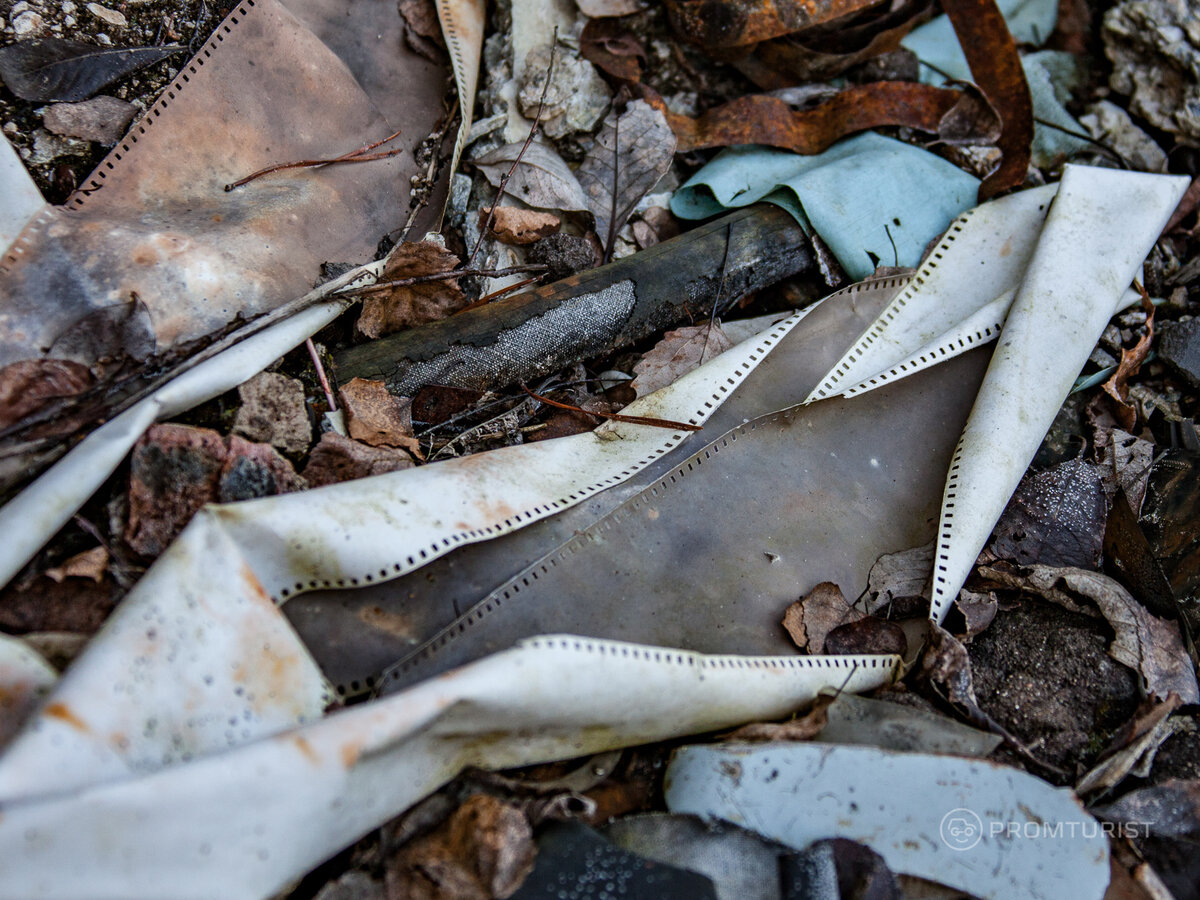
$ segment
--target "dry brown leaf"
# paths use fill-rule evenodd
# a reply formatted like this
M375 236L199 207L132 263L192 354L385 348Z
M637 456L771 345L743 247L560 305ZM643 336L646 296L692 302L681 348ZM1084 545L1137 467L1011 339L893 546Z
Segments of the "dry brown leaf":
M376 338L404 328L441 320L465 306L467 301L457 279L446 279L394 288L390 294L374 294L366 298L357 324L358 332L369 338ZM387 261L379 281L401 280L453 271L459 264L458 257L434 241L405 242L397 247Z
M822 654L827 634L838 626L864 618L864 613L849 604L838 586L830 582L822 582L814 587L806 596L790 605L786 611L783 620L784 627L798 647L813 655Z
M663 337L634 367L635 379L630 383L639 398L670 384L679 378L733 346L718 323L707 324L688 326L665 333Z
M406 44L415 52L431 60L436 61L445 54L445 44L434 0L398 0L398 11L405 25L404 36Z
M1076 784L1075 791L1080 796L1105 792L1116 786L1130 773L1145 777L1148 773L1157 749L1176 731L1170 720L1171 714L1183 704L1178 694L1171 693L1164 699L1153 697L1144 700L1132 718L1114 736L1109 745L1101 754L1096 765Z
M386 883L388 900L488 900L511 897L532 870L536 853L530 824L518 808L488 795L476 794L471 797L440 826L432 832L404 845L387 863Z
M613 20L593 20L586 24L580 36L580 54L591 63L620 81L639 82L646 60L646 52L639 40L634 36L625 23Z
M1178 624L1152 615L1117 582L1106 575L1075 568L1058 568L1037 565L1015 572L993 567L980 567L980 575L1002 585L1033 593L1072 609L1074 598L1085 598L1096 606L1116 633L1108 652L1114 659L1141 674L1146 693L1165 697L1174 690L1187 703L1200 703L1200 695L1193 666L1184 646Z
M541 209L571 211L587 211L589 207L587 198L576 176L554 149L536 140L523 151L524 143L513 143L498 148L474 160L473 164L494 187L499 187L503 178L512 170L512 174L507 183L506 192L527 204ZM521 161L513 168L519 156Z
M1138 373L1149 352L1154 335L1154 318L1155 308L1143 288L1142 306L1146 313L1146 331L1133 348L1122 348L1121 357L1117 370L1103 386L1103 390L1114 400L1116 417L1125 431L1133 431L1137 423L1138 413L1136 404L1129 403L1127 381Z
M60 566L45 570L44 574L56 582L61 583L68 577L86 578L98 583L103 579L109 563L109 554L105 547L98 546L78 554L68 559Z
M552 213L521 209L508 206L501 206L494 209L479 209L479 227L484 227L491 215L490 232L503 243L522 245L531 244L558 231L561 226L561 219Z
M413 432L411 414L411 399L396 397L389 392L383 382L355 378L340 388L339 395L347 417L347 429L351 438L373 447L402 448L420 459L421 455L419 443Z
M0 428L5 428L18 422L26 416L56 399L73 396L83 391L92 384L93 379L87 366L72 361L55 359L21 360L0 368Z
M811 709L802 716L782 723L752 723L739 728L724 737L723 741L734 742L803 741L813 740L824 730L828 721L828 709L837 696L821 694L817 697Z
M888 654L896 654L902 657L907 654L908 644L904 630L897 623L871 616L864 616L863 618L837 626L827 633L824 643L824 652L831 655Z
M927 601L930 596L930 586L935 542L931 541L923 546L880 556L869 571L867 593L875 595L865 611L873 612L886 606L894 600L909 597L924 597Z
M650 192L671 166L677 141L663 113L641 99L627 103L624 113L618 116L615 111L607 116L592 148L579 167L576 176L588 199L588 207L595 219L595 231L606 251L610 255L617 233L629 218L639 201Z
M415 463L409 454L401 450L385 447L375 448L333 432L326 432L311 454L302 475L312 488L400 470L413 467Z

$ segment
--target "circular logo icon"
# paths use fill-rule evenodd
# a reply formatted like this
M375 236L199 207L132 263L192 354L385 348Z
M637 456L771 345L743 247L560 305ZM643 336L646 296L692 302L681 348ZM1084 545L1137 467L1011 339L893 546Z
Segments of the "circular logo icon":
M983 829L981 820L972 810L964 808L957 808L945 814L941 822L939 831L942 841L951 849L957 851L966 851L976 846L982 837Z

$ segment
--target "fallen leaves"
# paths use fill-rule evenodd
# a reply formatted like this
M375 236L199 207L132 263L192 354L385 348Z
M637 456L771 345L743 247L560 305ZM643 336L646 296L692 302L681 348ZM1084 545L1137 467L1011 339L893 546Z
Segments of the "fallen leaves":
M672 383L683 375L732 347L733 343L725 334L718 323L689 326L666 332L663 337L633 368L635 376L630 385L640 398Z
M1145 692L1163 697L1174 690L1187 703L1200 702L1200 693L1192 663L1185 649L1177 623L1157 618L1146 610L1119 583L1105 575L1076 568L1055 568L1048 566L1035 565L1015 572L995 567L980 567L980 575L1000 586L1027 591L1071 609L1078 610L1080 600L1088 601L1096 606L1115 632L1115 637L1109 648L1109 656L1140 674Z
M12 363L0 369L0 428L6 428L18 423L26 416L42 408L52 400L75 396L91 386L93 379L88 367L72 361L59 359L32 359Z
M1122 427L1128 432L1133 431L1137 424L1138 412L1136 405L1129 402L1127 381L1139 371L1147 356L1155 333L1154 322L1155 308L1144 288L1138 285L1142 292L1142 307L1146 314L1145 332L1132 348L1122 348L1120 361L1116 371L1103 386L1103 391L1114 400L1115 414Z
M401 329L440 320L468 304L456 277L396 287L387 294L372 294L365 299L357 324L358 332L369 338L377 338ZM459 264L458 258L444 247L432 241L402 243L390 254L379 282L399 281L452 272Z
M480 208L479 213L480 228L484 227L490 218L490 233L504 243L519 245L531 244L558 231L561 226L561 219L552 213L521 209L509 206L503 206L492 208Z
M408 843L388 862L386 876L387 897L408 900L488 900L511 897L533 869L536 852L529 822L517 807L487 795L476 794L463 803L443 824L430 833Z
M347 417L347 429L351 438L376 448L382 447L401 448L420 458L420 447L412 429L411 400L404 398L398 398L389 393L383 382L354 378L340 388L339 394Z
M849 604L838 586L830 582L822 582L814 587L805 597L791 604L786 611L783 620L783 626L798 647L812 655L823 653L827 635L840 625L857 621L865 617L864 613Z
M85 43L55 38L37 38L12 44L0 49L0 78L8 89L22 99L36 102L57 101L77 102L87 99L108 85L133 72L167 58L185 49L180 46L107 48Z
M588 211L588 200L575 174L557 152L545 144L536 141L529 144L522 156L523 143L511 143L498 148L472 161L477 170L482 173L492 186L499 187L503 179L511 172L506 188L508 194L531 206L541 209L571 211Z
M585 158L576 173L579 182L586 194L589 208L595 218L595 230L605 250L606 260L611 254L617 233L627 220L640 200L654 187L671 166L675 150L674 135L663 114L642 100L633 100L619 116L615 111L606 117L592 149Z

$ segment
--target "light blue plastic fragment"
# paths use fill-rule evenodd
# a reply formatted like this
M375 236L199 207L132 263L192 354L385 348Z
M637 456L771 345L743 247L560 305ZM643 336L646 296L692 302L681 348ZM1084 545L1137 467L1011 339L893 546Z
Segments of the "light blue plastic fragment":
M1032 159L1034 165L1043 168L1057 167L1072 155L1088 147L1088 142L1064 133L1061 129L1082 133L1086 131L1066 110L1063 104L1070 97L1070 86L1078 77L1074 55L1058 51L1042 51L1022 56L1022 63L1030 90L1035 118L1059 127L1035 124ZM940 85L947 79L973 81L969 67L948 16L942 15L913 31L901 41L901 45L915 54L921 62L920 79L927 84ZM1057 14L1057 0L1001 0L998 4L1017 43L1040 46L1054 30Z
M978 180L928 151L875 133L865 133L842 141L820 154L807 156L751 144L724 150L677 191L670 202L673 213L683 219L698 219L763 200L788 210L807 231L816 230L852 278L863 279L879 264L916 267L928 242L942 232L955 217L976 203Z
M921 77L927 83L940 84L946 78L967 81L971 80L970 70L949 18L941 15L914 30L901 41L901 46L913 52L923 63ZM1017 43L1040 46L1054 30L1057 18L1057 0L998 0L998 5Z

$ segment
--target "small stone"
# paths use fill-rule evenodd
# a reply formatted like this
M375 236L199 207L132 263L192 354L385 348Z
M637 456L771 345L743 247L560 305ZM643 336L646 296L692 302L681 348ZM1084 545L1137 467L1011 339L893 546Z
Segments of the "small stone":
M105 33L98 33L96 36L97 43L106 46L111 46L112 42L111 38Z
M1159 357L1194 389L1200 390L1200 317L1181 324L1166 323L1162 326L1158 349Z
M76 18L72 15L68 14L69 15L64 16L63 23L64 27L68 27L69 28L75 26L77 22Z
M251 440L269 444L285 454L300 455L308 449L311 439L311 427L305 404L305 393L301 382L278 373L263 372L241 385L238 390L242 404L236 415L233 427L234 432Z
M545 103L542 119L542 129L547 136L556 139L579 132L592 131L608 110L612 96L610 90L593 65L573 51L559 47L554 52L554 64L549 88L545 88L547 75L550 70L551 47L543 46L530 51L525 62L523 82L518 98L521 112L530 119L534 118L545 94Z
M79 156L87 154L91 148L89 142L73 138L66 138L53 135L44 129L40 128L35 130L33 148L29 156L21 155L33 165L43 165L65 156Z
M1126 111L1105 99L1091 105L1086 115L1081 116L1079 120L1088 130L1093 138L1110 147L1138 171L1162 173L1167 171L1167 156L1146 132L1137 126Z
M20 0L20 2L15 3L10 10L10 15L14 17L30 9L30 4L24 0Z
M152 426L138 442L132 453L128 499L129 517L125 538L133 551L148 557L159 555L203 506L211 502L247 499L294 491L305 487L305 481L295 474L289 463L268 445L250 443L235 435L227 441L214 430L169 423Z
M413 459L403 451L385 447L375 448L333 432L326 432L310 456L308 464L302 474L310 487L317 487L410 468L415 465Z
M559 233L543 238L532 246L526 255L530 263L548 265L551 279L557 280L593 267L597 264L596 254L591 243L584 237Z
M125 16L121 13L93 2L86 5L86 9L94 16L112 27L120 29L127 27L128 22Z
M60 8L63 13L68 15L74 13L77 8L77 4L71 0L65 0L65 2L61 3Z
M48 130L59 135L99 142L108 145L116 143L125 132L137 111L133 104L110 96L102 95L86 101L75 103L58 103L50 105L43 116L43 123Z
M25 11L16 16L12 23L13 32L19 38L26 38L35 35L43 30L45 23L43 17L34 11Z

